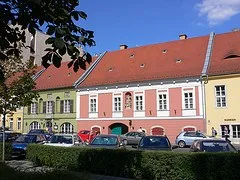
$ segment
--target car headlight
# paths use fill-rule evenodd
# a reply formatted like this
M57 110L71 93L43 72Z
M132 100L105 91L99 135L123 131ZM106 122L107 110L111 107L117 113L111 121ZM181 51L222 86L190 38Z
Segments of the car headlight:
M27 147L22 148L24 149L25 152L27 148Z

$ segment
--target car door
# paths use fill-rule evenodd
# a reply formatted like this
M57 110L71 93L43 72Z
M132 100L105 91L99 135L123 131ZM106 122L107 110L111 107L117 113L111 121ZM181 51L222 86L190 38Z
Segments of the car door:
M135 133L134 132L130 132L126 134L127 142L128 145L130 145L134 144L135 140L136 136L135 138Z
M184 140L186 144L187 145L191 145L196 138L196 133L194 132L186 132L184 135Z
M138 132L135 132L134 136L135 138L133 140L133 144L137 145L143 136L143 134Z

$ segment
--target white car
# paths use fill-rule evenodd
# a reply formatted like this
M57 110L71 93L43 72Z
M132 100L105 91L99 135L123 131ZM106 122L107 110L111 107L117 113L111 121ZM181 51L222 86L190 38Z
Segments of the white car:
M80 137L75 134L55 134L43 145L55 146L64 147L81 146L85 145L83 141Z

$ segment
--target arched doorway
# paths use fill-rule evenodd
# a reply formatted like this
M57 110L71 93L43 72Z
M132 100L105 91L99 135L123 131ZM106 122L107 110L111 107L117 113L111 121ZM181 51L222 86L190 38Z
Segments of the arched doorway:
M30 124L29 129L29 130L34 129L40 129L41 128L40 123L36 122L38 121L34 121Z
M74 131L74 126L70 123L66 123L68 122L64 123L63 123L60 128L61 129L61 133L67 133L65 134L69 133L73 133Z
M156 127L152 128L152 135L164 135L165 134L164 129L165 128L159 127Z
M109 126L109 130L111 134L124 134L128 132L128 126L124 125L126 124L119 123L115 123Z
M92 131L99 132L100 133L101 132L100 127L94 126L93 128L92 126Z

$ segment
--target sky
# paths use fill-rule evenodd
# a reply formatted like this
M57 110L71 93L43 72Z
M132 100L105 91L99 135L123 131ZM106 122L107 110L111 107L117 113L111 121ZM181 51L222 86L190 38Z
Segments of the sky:
M92 54L99 54L105 51L113 51L118 50L120 44L126 44L129 48L134 47L165 42L169 41L178 40L180 34L186 34L188 38L209 35L212 31L218 34L222 33L229 32L236 28L240 28L240 0L80 0L80 5L77 9L85 12L88 16L86 20L80 20L77 24L85 29L94 31L94 39L96 42L96 46L86 48L85 50Z

